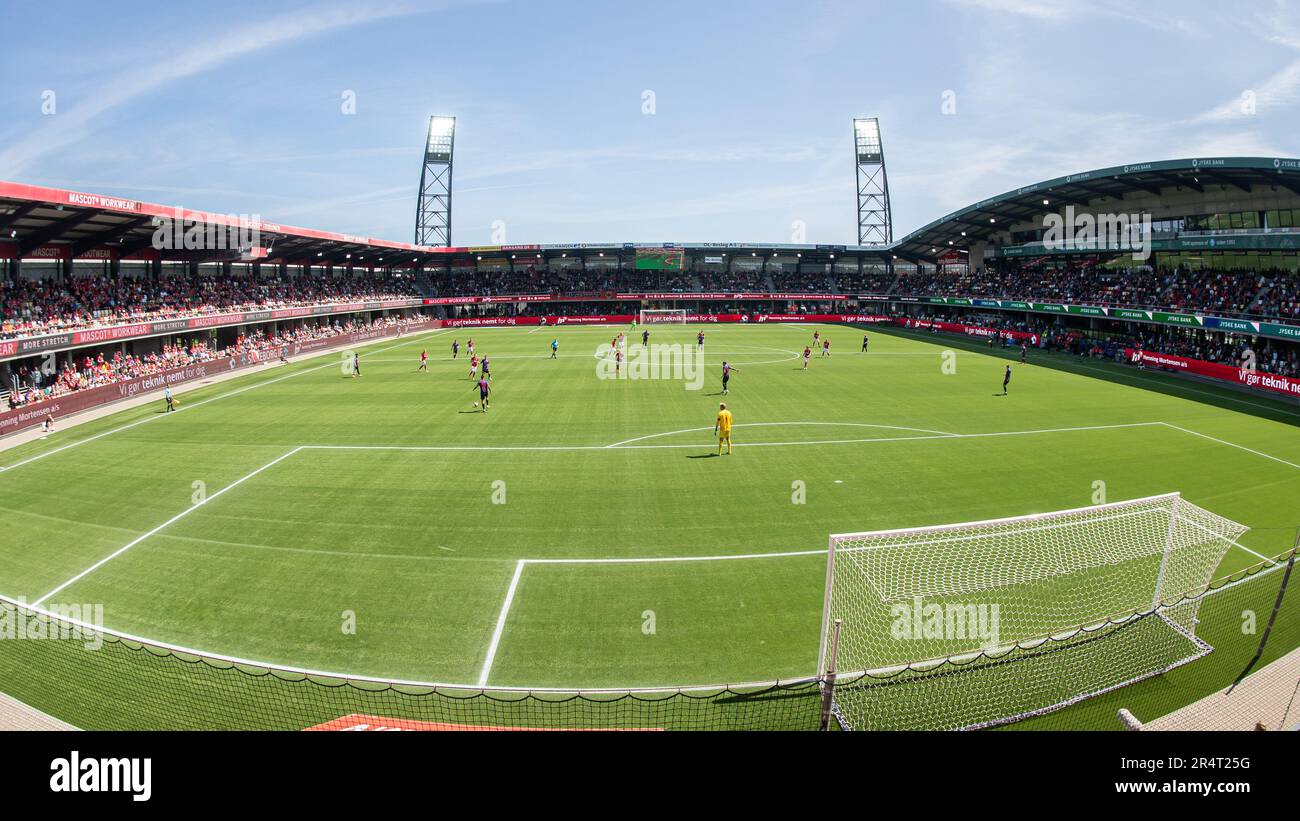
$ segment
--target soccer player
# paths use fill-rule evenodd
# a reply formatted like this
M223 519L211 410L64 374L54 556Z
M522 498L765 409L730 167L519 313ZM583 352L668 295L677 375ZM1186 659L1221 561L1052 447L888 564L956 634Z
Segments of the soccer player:
M486 412L489 408L490 394L490 386L487 378L480 378L476 384L480 394L480 405L482 412Z
M1007 395L1009 383L1011 379L1011 366L1007 364L1004 374L1002 388L1002 395Z
M739 368L734 368L725 361L722 364L722 388L721 392L724 396L729 394L729 381L732 370L739 371Z
M484 379L490 380L491 377L490 372L490 363L489 358L485 355L482 360L482 374Z
M422 349L420 357L420 363L419 370L427 372L428 356L427 349Z
M460 349L460 345L458 340L453 340L452 347L453 359L454 361L457 357Z
M1022 342L1020 353L1020 364L1026 364L1027 356L1027 344Z
M705 338L705 334L702 330L697 333L697 351L702 351L704 346Z
M830 343L828 338L823 338L822 343L822 353L823 357L828 357L830 354Z
M642 332L642 341L643 347L648 347L649 330L645 328Z
M354 353L353 358L353 378L361 376L361 373L359 365L359 354Z
M616 370L616 379L619 375L621 370L621 365L623 358L623 353L621 349L615 352Z
M478 368L478 358L475 356L471 356L471 366L469 374L469 378L473 379L477 376Z
M726 445L728 455L732 455L731 431L733 424L733 418L725 403L720 403L719 410L715 423L715 433L718 437L718 455L722 456L723 445Z
M471 337L467 341L467 354L473 355L475 350L474 345L474 341Z
M862 344L861 352L868 352L869 341L868 334L864 333Z
M551 357L549 358L555 359L557 358L558 348L558 338L553 338L551 345Z
M816 347L820 339L820 331L815 329L813 337L813 346Z
M805 372L808 368L809 363L811 354L811 349L809 346L805 346L803 353L803 369Z

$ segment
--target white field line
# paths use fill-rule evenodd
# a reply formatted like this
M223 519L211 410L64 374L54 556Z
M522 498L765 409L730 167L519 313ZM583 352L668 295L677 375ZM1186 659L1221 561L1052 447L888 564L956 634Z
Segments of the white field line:
M198 502L93 564L57 586L36 600L33 604L40 605L54 595L93 572L115 558L199 508L271 467L297 453L302 448L295 448L271 461Z
M125 425L49 450L7 466L0 466L0 474L53 455L83 444L89 443L116 433L131 429L143 424L172 416L224 399L239 395L252 390L323 369L337 366L337 362L330 362L244 387L190 404L184 404L172 414L155 414ZM445 330L417 332L401 339L405 340L422 334L431 333L435 336L449 332ZM403 342L374 352L378 354L401 347L407 343ZM308 358L338 353L338 350L329 350Z
M529 561L522 559L517 562L508 590L497 619L477 685L482 687L487 685L491 670L500 642L512 603L514 599L524 568Z
M659 445L639 445L626 443L678 433L709 431L713 428L700 428L656 434L606 445L496 446L449 445L445 446L395 445L338 445L312 444L300 446L305 450L350 450L436 452L553 452L616 450L701 449L701 444ZM1123 423L1121 424L963 434L939 432L930 435L779 442L735 443L734 447L788 447L831 444L888 443L942 439L950 440L1074 432L1158 426L1166 424L1161 422ZM854 425L859 423L750 423L736 426L770 426L807 424Z
M823 555L827 553L827 549L812 549L812 550L740 554L730 554L707 556L662 557L572 558L527 559L527 564L546 565L620 564L677 563L689 562L742 560L798 557L802 556Z
M1160 424L1175 430L1247 452L1300 470L1300 464L1282 459L1242 445L1234 443L1166 422L1161 422Z
M801 426L860 427L900 430L918 433L933 434L944 437L952 437L960 435L942 431L890 425L847 422L827 422L802 421L798 422L774 422L737 424L733 426L737 428L748 427ZM714 430L713 428L699 427L668 432L652 434L622 441L604 446L608 448L614 448L645 440L670 436L686 433Z

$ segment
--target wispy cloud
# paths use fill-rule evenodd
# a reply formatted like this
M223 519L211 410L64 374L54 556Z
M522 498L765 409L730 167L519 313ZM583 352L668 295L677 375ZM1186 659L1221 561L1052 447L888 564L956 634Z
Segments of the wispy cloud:
M201 47L180 49L157 61L129 69L113 76L87 94L82 101L52 117L40 128L6 146L0 153L0 178L15 178L41 158L91 137L95 121L110 112L174 82L215 69L233 60L323 34L374 21L425 10L404 2L380 2L304 9L259 21L253 25L238 25L230 32Z
M1300 99L1300 58L1269 77L1255 88L1243 91L1242 96L1237 99L1228 101L1205 112L1194 119L1200 122L1221 122L1244 119L1266 111L1291 105Z

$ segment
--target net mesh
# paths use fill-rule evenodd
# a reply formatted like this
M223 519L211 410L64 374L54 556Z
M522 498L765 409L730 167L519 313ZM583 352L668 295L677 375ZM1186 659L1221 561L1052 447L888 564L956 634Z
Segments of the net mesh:
M836 715L845 728L980 728L1040 714L1175 668L1208 654L1212 648L1196 634L1199 594L1206 591L1223 555L1247 528L1172 495L1026 517L939 527L832 536L824 634L837 619L842 621L836 666L856 682L836 690ZM986 685L1002 684L983 688L978 699L958 698L973 669L979 669Z

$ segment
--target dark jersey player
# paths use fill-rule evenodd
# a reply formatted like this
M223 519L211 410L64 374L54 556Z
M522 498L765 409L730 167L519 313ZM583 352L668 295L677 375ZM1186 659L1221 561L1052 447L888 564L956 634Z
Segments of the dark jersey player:
M1011 381L1011 366L1007 365L1005 368L1002 386L1002 395L1007 395L1008 393L1009 382Z
M480 395L480 400L479 404L483 412L489 409L491 387L486 377L478 379L477 385Z
M648 347L649 332L648 329L643 329L642 336L642 341L643 347Z
M725 360L722 364L722 387L721 392L724 396L729 394L729 382L732 371L739 372L739 369L732 366L727 362Z
M453 361L457 358L460 348L460 344L458 340L453 340L452 347Z
M869 340L868 335L864 333L862 344L861 352L868 352Z

